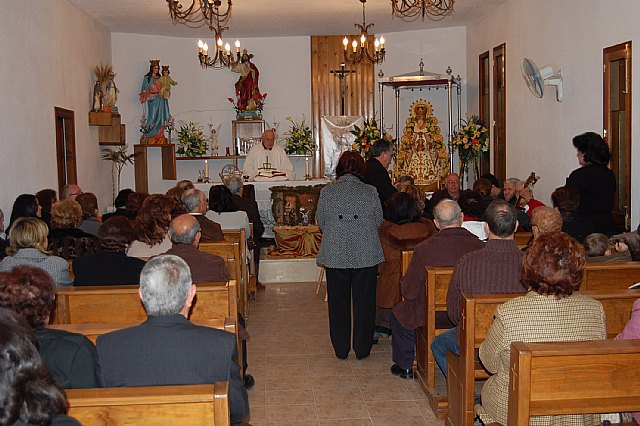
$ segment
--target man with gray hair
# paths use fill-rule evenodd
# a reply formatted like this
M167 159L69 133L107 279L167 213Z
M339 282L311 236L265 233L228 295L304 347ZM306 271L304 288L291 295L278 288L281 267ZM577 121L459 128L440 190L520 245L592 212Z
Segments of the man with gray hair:
M208 209L206 196L204 192L194 188L186 190L181 197L182 202L190 215L194 216L200 225L201 231L201 242L213 242L224 241L224 235L220 225L206 217L205 215Z
M389 197L398 191L392 184L388 171L389 166L393 158L394 148L391 142L385 139L379 139L374 142L370 151L370 157L366 162L366 167L363 182L376 187L381 203L384 212L385 204Z
M200 224L193 215L185 214L177 217L171 221L169 231L169 236L173 244L172 248L167 251L166 254L178 256L184 260L189 265L193 282L195 283L212 282L223 282L229 280L229 275L223 258L214 254L203 252L198 250L199 244L201 240L201 231Z
M68 185L64 185L61 191L60 196L60 201L61 201L69 199L74 201L76 197L82 193L82 189L76 184L66 184Z
M461 256L469 252L483 248L484 244L473 234L462 227L463 217L460 207L456 201L444 199L434 207L434 223L440 231L415 247L413 256L407 272L401 281L401 292L404 299L393 308L391 320L393 359L394 363L391 369L392 374L405 378L413 378L414 346L416 342L416 330L424 325L424 315L426 299L425 286L425 266L453 266ZM437 319L437 323L448 322L446 318Z
M509 178L504 181L503 187L502 196L497 198L502 198L511 205L515 207L518 197L518 192L524 185L523 181L517 178Z
M99 378L105 387L150 386L159 386L189 384L209 384L219 381L229 381L229 403L231 424L240 424L249 413L248 398L241 379L237 361L236 340L233 334L217 329L195 325L186 319L196 294L196 286L192 284L189 268L185 262L177 256L161 255L148 261L141 273L139 294L148 316L147 320L138 326L120 330L99 336L96 344L99 360Z

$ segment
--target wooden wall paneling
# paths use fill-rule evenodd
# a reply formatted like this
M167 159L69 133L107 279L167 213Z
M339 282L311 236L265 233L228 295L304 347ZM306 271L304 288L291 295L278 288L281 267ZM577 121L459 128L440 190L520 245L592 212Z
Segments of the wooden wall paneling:
M312 129L314 140L318 142L319 149L314 153L313 164L313 176L322 176L324 168L322 155L323 149L323 143L321 139L321 120L324 115L340 115L341 105L340 79L329 71L340 69L340 63L344 63L342 42L343 36L311 36L311 80L312 102ZM346 75L345 115L374 117L375 107L375 70L373 64L361 64L353 65L347 64L346 69L354 69L356 73Z

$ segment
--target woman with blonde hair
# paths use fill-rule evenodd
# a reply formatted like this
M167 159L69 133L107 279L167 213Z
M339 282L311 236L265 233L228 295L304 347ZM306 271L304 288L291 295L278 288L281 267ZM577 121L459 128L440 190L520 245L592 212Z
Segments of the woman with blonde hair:
M15 222L10 232L10 245L7 251L8 256L0 262L0 271L11 271L14 267L25 265L37 267L42 269L50 274L54 280L56 286L68 286L72 284L70 276L68 263L60 257L51 255L47 250L48 242L48 227L42 220L35 218L19 218Z

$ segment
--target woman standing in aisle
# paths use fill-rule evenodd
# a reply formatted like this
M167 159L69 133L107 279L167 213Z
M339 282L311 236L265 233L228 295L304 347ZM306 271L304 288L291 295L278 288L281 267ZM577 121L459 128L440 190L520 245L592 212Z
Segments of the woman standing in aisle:
M317 260L326 269L330 331L331 340L336 356L341 359L347 359L351 345L351 312L353 303L353 348L357 358L362 359L369 356L373 342L375 320L377 265L384 261L378 230L383 220L382 209L376 188L361 181L366 168L364 160L357 152L347 151L341 155L336 168L337 181L323 188L319 197L317 216L318 223L323 232L323 237Z

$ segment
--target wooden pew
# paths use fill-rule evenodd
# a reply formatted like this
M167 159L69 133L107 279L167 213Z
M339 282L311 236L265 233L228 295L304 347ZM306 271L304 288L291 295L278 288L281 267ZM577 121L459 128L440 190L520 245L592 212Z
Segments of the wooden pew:
M247 283L242 281L242 273L243 265L239 242L226 242L201 243L198 250L217 255L225 259L231 279L238 281L238 303L239 311L245 318L247 314L248 294Z
M223 233L226 241L233 242L238 242L240 246L241 266L241 274L243 282L247 282L247 290L248 294L255 293L256 291L255 262L252 255L250 262L247 256L247 238L245 229L225 229Z
M581 291L588 291L593 290L602 291L624 289L635 283L640 282L640 262L619 262L621 263L599 264L587 264L585 268L585 272L581 286Z
M456 426L472 426L474 417L474 385L476 379L485 379L490 376L476 361L476 351L484 340L493 322L495 310L505 302L523 294L470 295L465 293L461 297L460 355L458 356L450 352L447 355L447 377L448 409L446 424ZM605 312L608 338L614 337L622 330L629 319L633 304L640 296L640 290L619 290L606 292L580 292L601 302Z
M511 346L508 424L512 426L529 426L530 416L572 414L631 412L640 410L640 340L605 340L567 343L532 343L514 342Z
M532 232L516 232L514 235L515 241L518 248L521 249L525 247L531 238L532 236Z
M75 287L57 287L56 292L56 307L50 322L54 324L106 323L123 323L140 322L146 319L147 315L140 300L138 284L128 286L97 286ZM197 284L196 297L192 306L190 318L194 320L204 320L229 317L236 318L238 310L236 281L232 280L227 282Z
M431 351L431 344L436 336L447 329L436 329L436 312L447 312L446 298L454 267L426 267L426 283L425 326L418 329L416 348L417 361L416 376L419 383L425 392L431 408L441 418L445 418L447 407L447 401L446 396L438 395L436 391L435 369L437 368L435 360Z
M215 384L110 388L90 389L72 389L66 390L69 406L68 414L84 425L116 425L121 424L150 425L217 425L230 425L228 393L228 382L216 382Z

